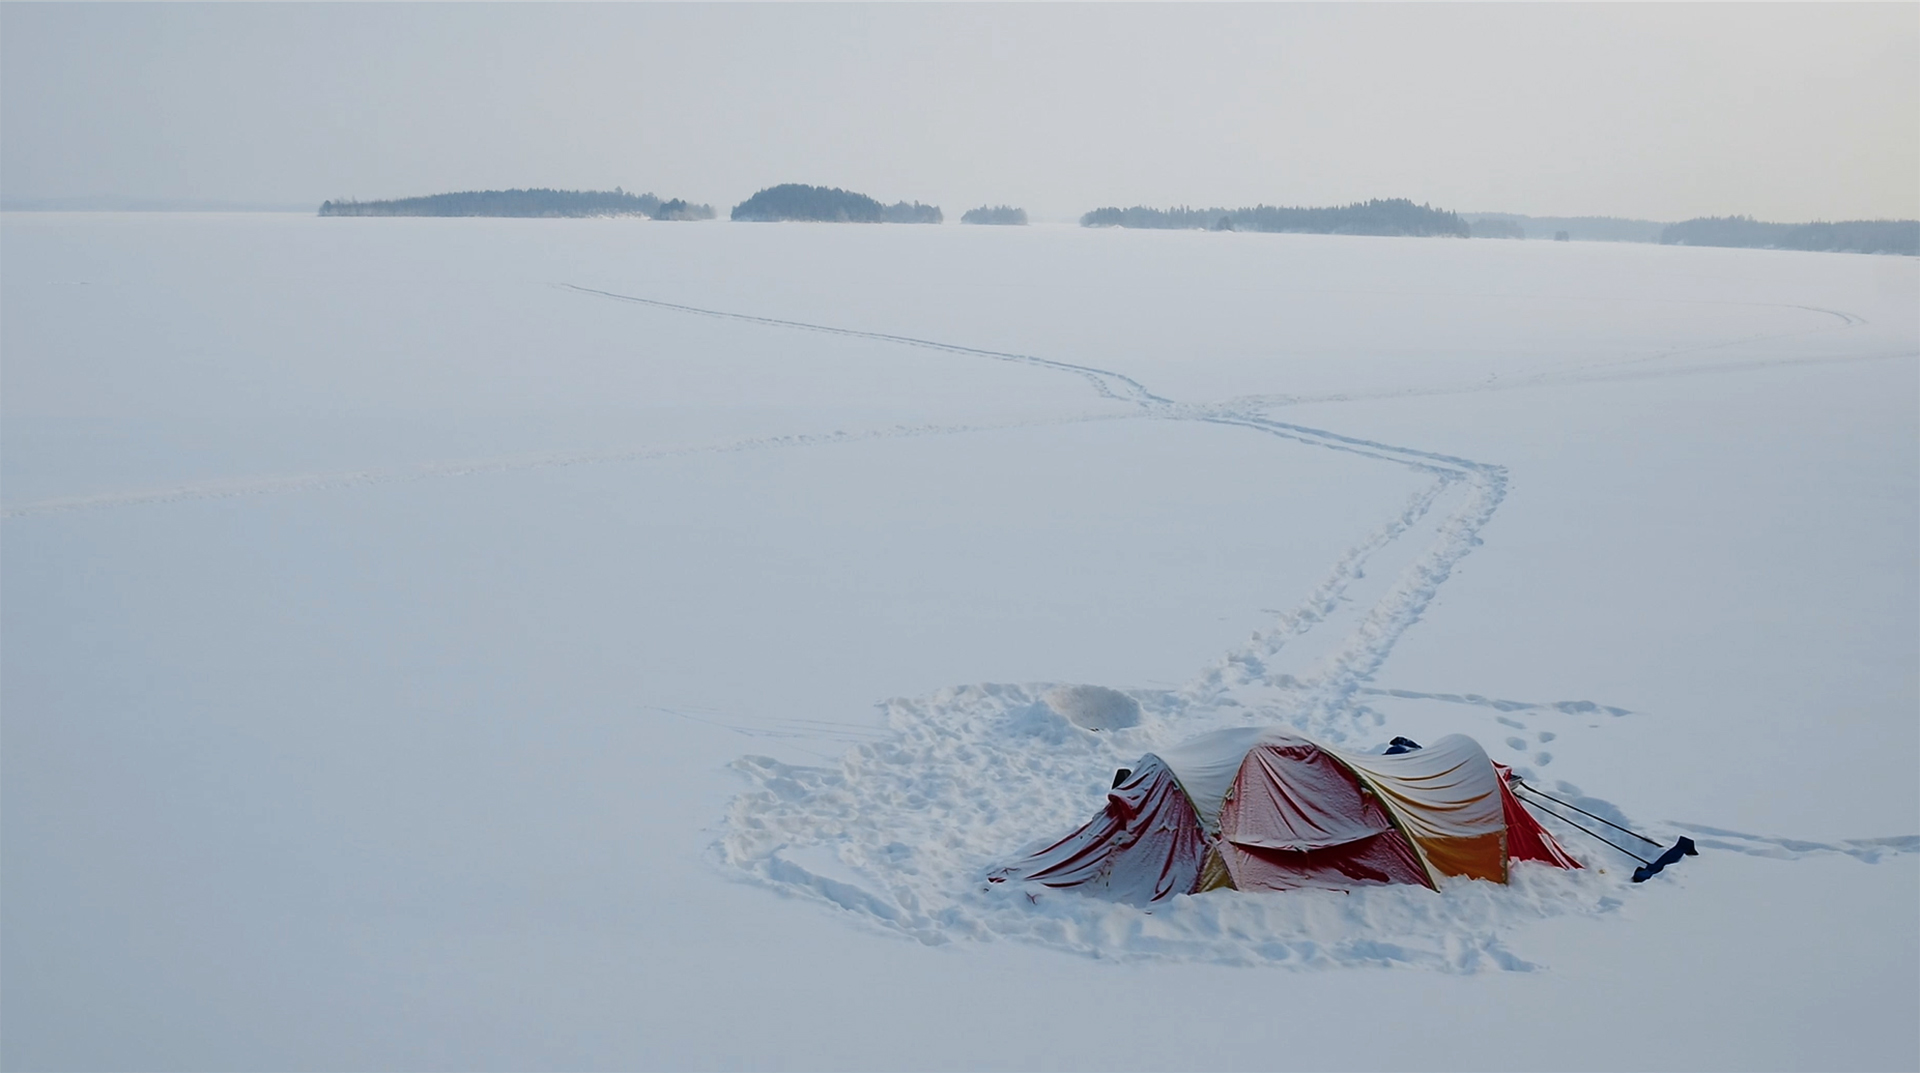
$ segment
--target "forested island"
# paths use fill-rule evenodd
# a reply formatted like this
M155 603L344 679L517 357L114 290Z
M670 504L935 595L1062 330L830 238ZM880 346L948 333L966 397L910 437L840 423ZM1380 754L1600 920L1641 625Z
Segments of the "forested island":
M841 189L789 183L763 189L733 208L731 218L737 221L766 222L787 220L821 222L896 223L942 224L944 217L938 206L902 201L886 205L866 195Z
M1469 226L1458 214L1402 199L1376 199L1340 207L1312 208L1282 207L1263 205L1238 209L1178 207L1163 210L1139 206L1124 209L1116 207L1100 208L1081 216L1082 227L1116 226L1131 228L1237 230L1269 232L1390 236L1469 236Z
M1920 220L1865 220L1795 224L1769 223L1742 216L1697 218L1667 226L1660 234L1659 242L1671 245L1765 248L1795 250L1920 255Z
M984 206L964 212L960 220L962 224L1023 226L1028 225L1028 218L1024 209L1003 205L998 206Z
M659 220L710 220L716 215L710 205L694 204L678 198L663 200L650 193L632 195L617 187L612 191L572 191L541 188L459 192L390 200L358 201L349 199L322 202L319 216L396 216L540 218L638 216Z

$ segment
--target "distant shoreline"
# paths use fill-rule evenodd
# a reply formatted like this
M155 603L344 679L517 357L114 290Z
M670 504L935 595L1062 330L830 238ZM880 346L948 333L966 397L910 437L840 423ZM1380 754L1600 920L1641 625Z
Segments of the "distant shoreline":
M1159 229L1362 235L1389 237L1470 237L1470 225L1456 213L1398 198L1370 200L1337 207L1279 207L1264 204L1236 209L1182 207L1159 209L1143 206L1098 208L1081 216L1081 226Z
M1630 243L1920 256L1920 221L1908 219L1773 223L1746 217L1702 217L1676 222L1605 216L1552 217L1493 212L1450 212L1391 198L1332 209L1197 209L1107 208L1083 214L1077 226L1167 230L1244 230L1279 233ZM530 190L470 192L368 202L347 200L323 202L320 215L460 218L710 220L717 216L709 206L616 191L611 192ZM311 203L212 201L114 196L0 198L0 214L104 214L313 215ZM882 219L934 223L938 208L903 202L896 206L877 205ZM970 210L963 223L1025 223L1025 211L1001 206ZM792 222L865 222L855 217L824 220L784 217ZM1049 226L1075 226L1070 220L1048 220ZM485 200L520 197L518 204ZM1412 224L1392 220L1396 213Z

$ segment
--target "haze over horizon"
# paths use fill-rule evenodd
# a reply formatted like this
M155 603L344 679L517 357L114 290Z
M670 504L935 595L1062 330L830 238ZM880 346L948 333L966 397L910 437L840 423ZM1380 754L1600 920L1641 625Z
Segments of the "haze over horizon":
M1920 216L1920 8L1913 5L1520 6L482 5L5 5L0 11L0 190L11 200L100 197L292 205L500 187L627 188L727 207L776 182L808 182L942 205L951 217L976 204L1020 204L1037 219L1070 219L1098 205L1327 205L1398 196L1462 211L1665 219L1739 214L1780 221Z

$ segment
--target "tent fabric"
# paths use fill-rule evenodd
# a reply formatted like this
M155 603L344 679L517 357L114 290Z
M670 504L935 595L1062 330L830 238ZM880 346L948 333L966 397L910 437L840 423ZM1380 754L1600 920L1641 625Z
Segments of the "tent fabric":
M1404 883L1435 885L1377 797L1366 790L1355 773L1332 754L1309 740L1291 738L1269 739L1249 750L1223 803L1216 853L1235 890L1348 889L1357 885Z
M1108 793L1106 807L1088 823L1057 842L989 875L989 881L1024 880L1058 888L1087 887L1118 901L1144 906L1194 891L1207 853L1207 841L1191 804L1166 764L1150 753L1136 765L1131 776Z
M1159 752L1159 756L1172 771L1191 800L1202 824L1210 834L1218 832L1222 802L1249 751L1261 743L1299 740L1281 729L1272 727L1241 727L1205 734Z
M1505 814L1500 792L1502 783L1485 751L1472 738L1451 734L1422 749L1391 756L1345 754L1341 756L1385 802L1430 869L1441 874L1506 882Z
M1347 890L1370 885L1405 884L1435 887L1404 837L1390 830L1352 843L1304 852L1250 848L1223 840L1217 843L1215 853L1228 881L1216 885L1233 889L1279 891L1301 889Z
M1507 782L1511 768L1496 763L1494 767L1498 776L1507 831L1507 853L1510 860L1529 860L1569 869L1577 869L1582 867L1532 815L1525 810Z
M1509 860L1532 860L1564 868L1580 867L1519 803L1486 753L1470 738L1452 734L1423 749L1394 755L1353 754L1332 750L1277 727L1245 727L1209 734L1141 759L1130 777L1109 792L1104 810L1076 832L988 875L993 883L1014 879L1103 892L1116 900L1145 905L1204 890L1353 889L1371 884L1410 883L1438 889L1441 876L1507 882Z
M1394 829L1391 820L1375 801L1368 800L1355 776L1332 755L1311 742L1300 739L1287 739L1262 744L1248 751L1222 805L1219 836L1244 847L1278 850L1306 851L1347 844Z

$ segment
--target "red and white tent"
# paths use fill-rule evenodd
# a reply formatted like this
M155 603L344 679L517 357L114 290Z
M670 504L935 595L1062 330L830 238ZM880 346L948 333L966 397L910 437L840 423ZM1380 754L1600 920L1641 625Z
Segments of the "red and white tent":
M1425 748L1389 756L1335 751L1278 728L1246 727L1219 731L1142 758L1126 779L1110 791L1105 809L1081 829L988 877L993 881L1024 880L1052 887L1081 887L1136 905L1219 888L1247 890L1348 889L1371 884L1410 883L1438 889L1444 876L1507 882L1510 862L1525 859L1563 868L1581 867L1518 803L1497 766L1471 737L1450 735Z

